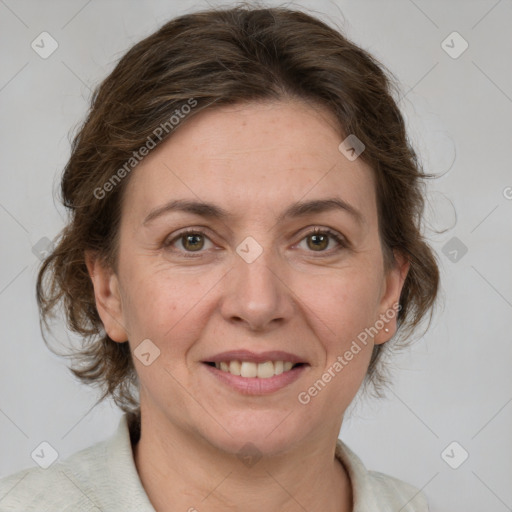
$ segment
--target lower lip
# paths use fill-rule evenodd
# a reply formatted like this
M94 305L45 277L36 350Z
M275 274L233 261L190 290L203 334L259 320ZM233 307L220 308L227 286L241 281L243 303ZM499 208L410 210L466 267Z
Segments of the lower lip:
M266 395L277 391L289 385L298 379L307 368L305 364L269 378L259 378L255 377L251 378L243 377L234 375L228 372L223 371L213 366L203 363L204 366L217 378L221 381L242 394L253 395Z

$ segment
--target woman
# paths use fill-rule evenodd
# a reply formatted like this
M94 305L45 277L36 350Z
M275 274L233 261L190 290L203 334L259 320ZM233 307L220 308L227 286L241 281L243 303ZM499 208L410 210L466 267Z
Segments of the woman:
M393 98L391 79L371 56L319 20L285 8L238 8L198 12L177 18L132 48L97 90L87 119L77 135L62 180L62 196L72 215L53 253L43 262L36 288L43 321L62 304L70 328L85 339L74 373L85 382L103 386L102 399L110 395L125 413L114 436L45 469L33 468L12 475L0 482L0 510L206 511L237 510L365 512L428 510L425 496L410 484L368 469L338 437L344 413L362 384L379 393L385 383L382 355L393 344L404 342L434 305L439 280L435 256L420 234L424 175L407 140L403 119Z

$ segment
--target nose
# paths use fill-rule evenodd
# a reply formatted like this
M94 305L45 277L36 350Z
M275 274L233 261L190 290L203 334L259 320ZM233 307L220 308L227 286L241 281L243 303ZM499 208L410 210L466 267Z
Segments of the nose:
M287 283L287 276L285 265L280 265L276 258L268 251L264 251L254 262L249 263L237 255L235 261L234 266L227 276L224 295L221 307L221 314L227 322L243 324L252 331L267 331L283 325L292 318L295 309L292 291Z

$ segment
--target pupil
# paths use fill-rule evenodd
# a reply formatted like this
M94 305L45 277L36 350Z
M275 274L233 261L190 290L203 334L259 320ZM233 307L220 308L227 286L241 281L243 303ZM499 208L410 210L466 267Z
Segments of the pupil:
M198 239L201 239L201 235L187 235L185 241L185 245L187 249L197 250L202 248L202 244L200 242L199 246L197 245L193 245L197 243ZM192 246L189 245L192 244Z
M312 235L311 239L312 239L314 248L323 248L323 250L326 246L325 242L328 241L326 236L324 235ZM316 243L320 241L320 244Z

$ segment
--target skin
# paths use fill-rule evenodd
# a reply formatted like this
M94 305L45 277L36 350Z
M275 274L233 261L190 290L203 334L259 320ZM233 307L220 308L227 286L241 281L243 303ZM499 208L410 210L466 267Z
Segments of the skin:
M398 252L395 266L386 272L379 236L373 171L359 158L351 162L337 149L344 137L329 111L292 100L271 103L247 104L207 110L184 121L169 139L147 156L133 172L125 192L121 219L117 273L103 265L89 252L86 263L94 285L97 307L107 333L115 342L129 341L132 352L144 339L150 339L161 353L148 367L133 357L141 387L142 435L134 450L135 465L151 502L159 512L175 510L226 511L351 511L353 497L346 469L333 456L344 413L364 379L374 344L386 343L397 329L394 317L379 332L306 406L298 401L297 394L308 389L348 349L355 338L397 303L409 266ZM216 380L201 362L216 353L239 348L255 351L283 350L300 356L310 364L296 382L268 396L243 395ZM148 213L172 199L190 199L216 203L234 216L224 221L183 212L171 212L142 225ZM362 214L361 224L342 209L310 214L277 222L278 215L294 202L335 197L343 199ZM264 251L254 262L248 264L235 250L248 235L255 239ZM348 241L346 248L332 239L316 246L309 233L315 227L334 230ZM257 447L262 458L250 468L242 463L236 453L249 441ZM193 240L191 245L176 236L186 228L205 228L207 237Z

